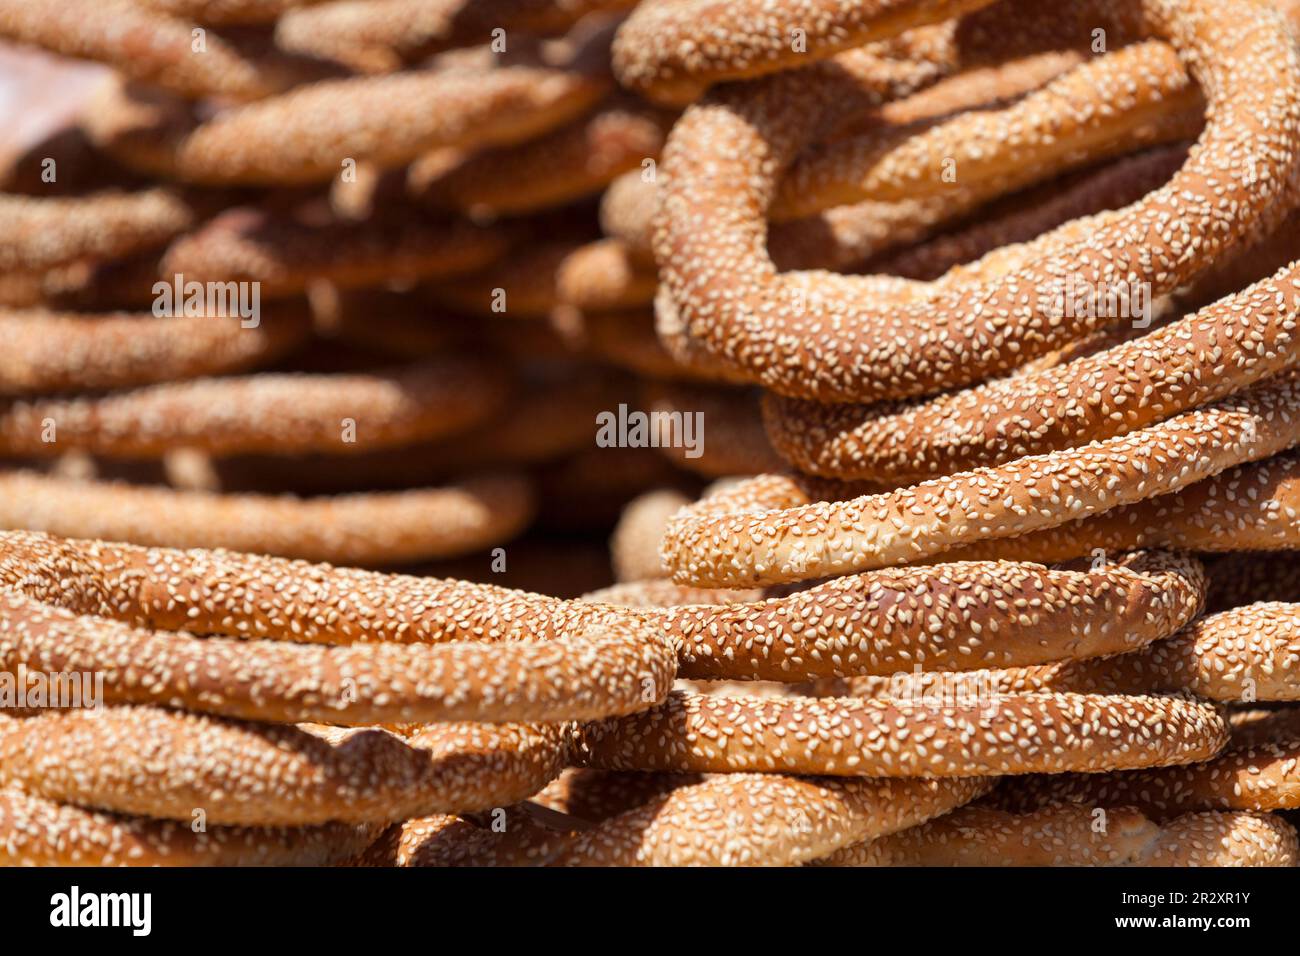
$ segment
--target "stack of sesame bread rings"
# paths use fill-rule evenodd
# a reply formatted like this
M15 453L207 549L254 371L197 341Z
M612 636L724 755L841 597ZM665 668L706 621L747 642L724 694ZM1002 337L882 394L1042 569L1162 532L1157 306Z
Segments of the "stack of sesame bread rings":
M1300 2L1264 0L0 0L0 40L65 60L94 61L93 88L70 122L0 163L0 502L0 865L711 866L1298 866L1300 852L1300 500ZM648 409L654 441L603 440L601 421ZM596 533L613 575L583 577L573 541ZM700 421L694 444L664 423Z

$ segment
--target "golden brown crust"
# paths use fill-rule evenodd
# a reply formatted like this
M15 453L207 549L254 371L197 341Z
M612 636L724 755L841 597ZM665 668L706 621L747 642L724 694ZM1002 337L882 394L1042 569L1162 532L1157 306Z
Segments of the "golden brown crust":
M262 208L229 209L198 229L173 241L158 267L164 279L179 275L187 282L215 283L236 282L257 283L261 294L269 298L301 294L313 282L326 281L340 287L376 286L471 272L491 262L508 249L508 233L458 220L440 222L403 212L377 216L360 223L337 220L309 224Z
M268 185L323 182L341 174L347 160L385 167L398 166L434 149L444 147L470 148L523 141L561 124L592 107L606 93L607 83L598 76L562 67L511 65L484 69L425 69L384 76L321 81L264 101L224 111L187 134L175 147L174 170L181 179L200 183ZM441 109L428 110L429 102L439 102ZM340 113L350 118L346 124L339 124Z
M519 215L560 206L597 193L626 170L640 168L645 160L657 160L674 114L615 99L608 102L589 115L578 118L542 136L520 144L477 153L453 169L424 183L412 174L411 187L417 196L439 206L474 214ZM520 178L520 170L528 170L528 176Z
M557 814L549 815L545 821L536 821L537 808L531 802L494 809L485 826L462 817L439 815L416 818L392 827L362 855L359 866L431 867L481 867L530 866L542 864L571 836L570 832L554 826L565 819Z
M1212 758L1227 741L1227 727L1215 706L1180 698L1063 694L999 695L995 690L989 697L972 694L969 702L933 704L915 700L842 698L768 698L698 695L676 692L648 711L581 726L576 749L585 765L604 769L734 773L757 772L879 777L963 777L1075 770L1083 772L1187 763Z
M106 259L159 245L194 223L194 211L183 199L167 189L152 189L136 192L111 191L76 197L46 197L0 196L0 214L7 226L0 238L0 273L36 273L83 258Z
M626 310L648 305L654 301L658 278L653 266L637 261L621 241L614 239L603 239L585 246L572 253L561 266L557 278L559 295L562 301L579 309L595 312Z
M60 54L108 63L134 80L160 86L187 97L220 96L243 100L256 99L280 91L303 75L286 69L285 58L257 54L208 30L195 34L195 25L152 10L145 10L131 0L1 0L0 5L0 36L22 43L36 45Z
M249 826L314 825L332 822L385 823L436 812L473 811L505 806L539 789L557 775L567 759L567 726L447 723L420 730L407 741L380 728L347 730L250 724L147 707L109 707L98 710L70 710L17 719L0 717L1 781L48 799L97 809L190 823L199 812L207 824Z
M662 554L678 582L712 586L745 586L801 580L919 560L973 543L1013 537L1065 524L1070 518L1087 516L1173 492L1239 464L1268 457L1300 442L1300 386L1291 372L1230 398L1115 438L931 480L898 490L841 501L806 504L777 511L753 511L716 515L707 504L680 513L669 525Z
M1289 268L1177 322L1095 354L1029 374L1017 375L914 404L889 403L875 406L825 405L806 400L776 398L765 403L767 429L777 449L802 471L835 478L916 480L1043 453L1125 433L1202 404L1223 398L1289 368L1300 300L1300 272Z
M1210 761L1185 766L1119 773L1034 776L1006 783L990 799L1002 808L1022 812L1053 803L1066 803L1094 807L1134 806L1158 820L1191 811L1210 810L1268 811L1300 808L1300 709L1257 712L1246 727L1234 726L1228 749Z
M616 580L620 582L633 582L666 577L668 572L661 564L658 550L663 531L670 516L688 503L689 499L678 491L666 489L650 492L635 499L625 506L610 541L611 556Z
M941 560L995 559L1008 556L1045 561L1060 561L1086 555L1111 554L1142 547L1168 547L1213 552L1252 550L1272 551L1300 548L1300 455L1290 452L1234 468L1176 492L1017 537L968 545L941 555Z
M758 0L725 3L718 0L655 0L640 4L618 31L613 50L615 72L623 85L657 101L687 104L713 83L759 76L803 65L846 49L897 36L904 31L988 5L989 0L929 0L924 4L901 0L884 0L846 5L827 0L794 0L775 8ZM901 75L893 81L904 88L938 77L937 68L928 62L886 61L881 66L881 86L891 77L890 65ZM697 42L701 33L711 38L707 45ZM796 34L791 24L801 26Z
M97 538L154 547L215 548L364 566L380 566L465 555L514 538L536 515L536 498L531 481L518 474L471 476L439 487L301 498L285 495L223 493L98 481L27 472L0 473L0 525L78 538Z
M157 317L146 314L87 315L30 310L0 312L0 394L12 395L136 386L221 373L243 371L276 358L305 341L311 322L304 309L283 306L263 320L259 314L254 323L239 316L191 316Z
M984 793L988 784L981 780L844 780L777 775L725 774L682 786L581 833L550 860L551 865L588 866L779 866L811 861L842 847L903 829L953 809Z
M1027 242L1071 220L1126 206L1163 184L1186 161L1185 143L1152 148L1086 172L1070 174L1018 193L984 207L978 217L954 230L907 248L874 257L863 266L863 272L890 274L913 279L934 280L955 267L978 260L991 251L1010 244ZM1248 283L1241 282L1221 294L1233 293ZM1257 272L1251 279L1263 277Z
M1276 816L1244 813L1200 813L1174 818L1160 826L1131 807L1118 806L1104 812L1078 807L1051 807L1025 814L1014 814L986 807L966 807L917 827L873 841L849 847L817 862L825 866L1295 866L1298 856L1295 829Z
M375 838L372 829L343 824L301 828L214 827L198 833L188 824L118 816L63 805L11 789L0 791L0 862L5 865L48 866L319 866L342 862L364 849Z
M683 676L794 681L832 675L863 674L891 675L921 666L928 670L970 670L1008 659L1048 661L1116 653L1167 635L1193 618L1200 609L1204 585L1199 566L1178 556L1136 555L1090 571L1054 570L1031 564L995 563L948 564L925 568L896 568L837 578L777 600L713 608L703 615L688 606L669 613L668 619L682 635L680 655Z
M1137 693L1182 691L1222 702L1291 701L1300 699L1300 640L1296 639L1300 622L1300 605L1263 602L1200 617L1167 641L1158 641L1134 653L1092 661L1069 661L1033 667L997 670L985 675L992 686L1007 694L1039 689L1109 693Z
M1107 288L1128 280L1150 283L1152 295L1164 295L1280 217L1292 163L1285 159L1260 175L1271 187L1232 197L1235 232L1219 230L1220 180L1250 175L1243 145L1264 146L1262 124L1274 135L1279 159L1294 153L1300 122L1300 104L1266 93L1279 64L1300 77L1300 61L1280 13L1246 0L1230 5L1193 0L1150 0L1053 6L1053 23L1062 26L1077 17L1168 40L1210 99L1199 149L1169 183L1130 208L1093 220L1083 236L1077 230L1036 243L1033 259L918 301L870 305L871 280L819 276L818 295L802 295L799 274L777 274L762 247L764 228L753 217L770 206L779 173L837 110L852 110L854 86L842 76L851 68L840 60L715 91L675 124L663 161L666 191L661 201L656 253L664 284L691 335L774 391L827 401L856 401L909 397L979 380L1062 343L1070 336L1109 323L1103 318L1061 324L1052 314L1053 284L1066 270L1090 287ZM1175 214L1187 229L1176 238L1162 234L1160 222Z
M86 398L37 398L0 404L0 448L7 454L47 458L74 449L113 457L156 458L176 447L196 448L215 455L262 452L281 454L315 451L345 455L444 436L486 420L507 398L503 371L484 360L452 355L434 358L395 370L345 374L271 373L170 383Z

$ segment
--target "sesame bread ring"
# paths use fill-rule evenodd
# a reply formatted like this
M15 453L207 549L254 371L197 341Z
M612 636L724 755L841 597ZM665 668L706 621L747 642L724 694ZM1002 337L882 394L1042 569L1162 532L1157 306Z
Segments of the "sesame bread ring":
M517 536L536 515L536 497L531 482L523 476L506 474L469 477L440 487L304 498L282 495L220 493L87 480L21 471L0 473L0 527L25 529L81 538L100 538L147 546L181 548L221 548L309 560L368 566L382 566L471 554Z
M955 184L934 174L948 160L959 170L960 190L982 201L1049 178L1052 174L1125 154L1139 148L1195 136L1202 127L1200 96L1169 45L1149 40L1085 62L1009 104L904 124L891 124L811 148L793 164L779 185L769 215L777 221L811 215L827 208L867 200L891 202L953 193ZM1014 157L1012 169L1004 160Z
M447 435L486 419L504 403L507 389L502 370L485 360L453 355L433 358L395 370L320 375L297 373L202 379L143 387L94 398L37 398L0 404L0 449L3 453L47 458L74 449L112 457L156 458L179 446L196 448L218 456L245 453L289 454L316 451L348 455Z
M708 504L683 511L670 522L661 551L677 582L718 587L788 582L882 567L922 559L971 542L1011 537L1172 492L1238 464L1267 457L1300 442L1300 385L1290 372L1223 401L1123 435L1068 449L935 479L891 492L792 508L713 515Z
M508 35L550 35L566 30L588 14L623 10L635 4L636 0L431 0L334 0L287 12L277 23L276 40L281 47L298 53L333 60L360 72L386 72L419 60L442 50L487 42L498 28Z
M587 115L528 142L477 153L452 170L427 182L411 181L411 189L415 195L435 205L477 215L489 214L514 216L556 207L599 193L612 179L630 169L640 170L643 161L657 159L674 115L616 98ZM519 176L520 169L528 170L528 177Z
M92 315L47 312L42 310L0 311L0 394L10 395L137 386L228 372L238 372L273 360L306 340L312 326L305 310L289 306L253 326L239 316L195 316L157 317L147 314Z
M680 787L580 833L548 862L555 866L783 866L812 861L844 846L896 832L942 814L983 794L990 783L977 778L962 780L900 780L807 778L770 774L724 774Z
M689 503L689 499L678 491L671 489L659 489L640 496L625 506L610 540L611 559L616 580L620 582L633 582L667 577L667 572L659 559L658 546L669 517Z
M840 674L894 674L919 665L928 670L967 670L995 665L988 662L1031 659L1040 662L1124 653L1171 634L1197 615L1204 595L1204 578L1196 562L1172 554L1136 554L1097 570L1052 570L1039 565L1012 562L948 564L924 568L895 568L837 578L780 599L707 608L677 607L665 612L673 631L682 634L679 655L682 675L696 678L795 681Z
M31 671L112 671L118 679L105 679L113 701L187 706L231 716L280 721L368 723L485 719L540 721L580 719L649 706L666 696L677 666L671 632L628 611L461 581L400 576L221 551L175 551L11 532L0 534L0 589L11 591L7 605L8 671L24 661ZM242 641L192 638L171 630L260 640L254 648ZM320 648L285 642L345 645L381 641L378 646ZM196 687L196 673L209 678ZM262 662L250 669L250 654Z
M1175 144L1149 149L1082 173L1073 173L995 202L981 211L981 218L954 230L902 250L873 257L861 271L924 280L935 280L953 268L977 260L996 249L1013 244L1027 242L1067 222L1128 205L1164 184L1186 161L1186 144ZM1237 291L1249 282L1241 282L1224 291L1224 295Z
M972 544L943 554L941 560L990 560L1004 557L1052 562L1147 547L1168 547L1209 552L1260 551L1300 548L1300 454L1289 452L1234 468L1176 492L1017 537Z
M929 669L963 670L990 666L990 661L1084 658L1124 652L1169 634L1196 616L1205 584L1196 563L1174 556L1146 553L1091 571L1050 570L1033 564L969 564L890 569L835 579L776 600L758 601L751 591L720 591L642 584L628 594L625 590L588 596L588 600L640 607L665 606L663 613L647 618L676 636L681 673L692 678L793 681L840 674L895 674L921 662Z
M657 197L657 179L646 177L644 169L633 169L613 179L601 196L599 215L602 232L610 238L620 240L627 248L630 255L642 262L653 265L651 231Z
M456 68L416 70L378 77L361 77L321 81L260 102L226 110L198 126L175 145L174 173L186 181L210 184L271 185L321 183L341 174L346 160L370 162L381 168L398 166L440 147L470 148L526 141L589 110L608 90L608 82L601 77L566 67L511 65L481 69Z
M78 613L112 617L135 626L315 643L342 644L371 641L429 643L530 637L546 641L590 625L639 621L635 616L582 602L570 602L484 584L397 575L218 550L178 550L59 538L35 532L0 532L0 585ZM284 595L291 582L302 600L287 601ZM225 586L239 581L237 590Z
M977 194L959 191L951 195L886 203L867 201L825 210L812 216L772 223L766 245L777 270L821 269L844 270L888 249L927 238L940 225L961 217L979 205ZM640 266L654 266L650 234L657 192L654 183L643 181L641 171L632 171L615 180L601 198L601 226L610 239L620 243L620 254Z
M757 772L879 777L962 777L1033 773L1086 772L1188 763L1212 758L1228 740L1226 724L1215 706L1183 698L1065 694L1003 695L954 703L858 698L772 698L704 695L673 692L664 703L643 712L586 724L579 729L576 750L585 765L604 769L685 772Z
M1245 734L1234 728L1229 747L1221 755L1201 764L1109 774L1066 774L1016 779L997 791L992 798L1000 808L1024 813L1051 804L1064 803L1096 807L1134 806L1158 820L1201 809L1267 811L1300 808L1300 711L1289 709L1261 713Z
M1105 812L1104 819L1086 807L1051 807L1021 815L981 806L960 808L951 814L891 836L845 848L817 862L833 866L986 866L1295 867L1300 856L1295 829L1277 816L1245 813L1196 813L1156 823L1132 807L1118 806Z
M765 424L776 448L800 471L841 479L914 481L1068 447L1123 434L1196 406L1223 398L1291 367L1300 309L1300 267L1290 267L1188 317L1101 352L1030 374L1017 375L910 405L823 405L813 401L774 397L765 403Z
M195 833L190 820L185 823L118 816L60 804L12 789L0 790L0 866L325 866L345 861L366 848L376 838L373 829L337 823L321 827L264 828L216 827Z
M1120 693L1133 692L1187 691L1209 699L1227 702L1300 701L1300 604L1260 602L1199 618L1170 639L1156 642L1134 653L1091 662L1074 661L1042 668L1012 669L994 674L998 686L1013 685Z
M507 808L493 810L492 826L481 826L460 816L439 815L416 818L392 827L361 855L358 865L392 867L494 867L535 866L543 863L571 838L570 831L556 827L569 822L563 815L546 813L530 801ZM496 830L498 820L505 829ZM534 819L544 814L545 820Z
M642 630L674 644L684 677L788 681L866 673L892 673L919 660L931 668L965 669L1120 653L1173 633L1197 612L1204 587L1197 565L1161 554L1140 556L1099 572L1052 571L1035 565L953 565L941 569L905 568L840 579L776 600L720 605L715 601L658 608L557 600L491 586L395 576L218 551L181 551L60 539L36 533L14 532L0 536L0 585L77 613L116 618L132 626L311 642L404 641L433 643L513 637L550 640L595 629ZM287 581L311 598L285 603ZM223 581L247 582L233 593L218 583Z
M595 312L626 310L648 305L654 301L658 283L657 274L653 266L635 259L621 240L603 239L578 249L560 266L556 281L561 300L579 309Z
M1149 283L1153 296L1168 293L1282 215L1278 200L1289 191L1300 132L1300 98L1275 91L1300 85L1300 58L1281 13L1254 2L1088 0L1075 5L1096 23L1141 21L1139 34L1167 39L1207 96L1207 122L1196 149L1168 184L1131 207L1109 214L1074 241L1047 240L1022 267L972 283L961 283L912 304L864 305L871 281L818 275L817 296L800 295L800 273L777 274L763 246L765 229L751 214L769 209L781 173L801 146L825 128L829 113L852 109L854 88L843 60L726 88L686 111L670 135L662 164L665 178L655 250L664 284L692 337L776 392L826 401L860 401L917 396L988 377L1108 322L1102 319L1065 323L1053 314L1054 285L1067 272L1090 287L1109 288L1119 279ZM1219 228L1219 183L1229 169L1250 176L1246 166L1258 171L1261 184L1234 197L1234 230ZM1163 235L1161 225L1175 206L1184 229L1176 238ZM1281 88L1273 83L1283 74L1290 77Z
M442 724L418 732L408 741L378 727L351 730L252 724L149 707L109 707L98 710L67 710L18 719L0 716L1 781L45 798L108 811L190 822L197 808L214 825L267 826L391 822L436 812L483 810L508 805L544 786L564 768L569 730L564 725Z
M257 456L223 460L218 466L223 489L255 491L276 488L300 494L332 494L347 492L411 489L435 479L454 480L489 470L544 464L591 446L594 421L600 411L614 407L625 393L621 385L595 369L583 374L565 367L562 382L543 379L522 384L496 416L465 432L458 432L441 440L411 444L348 458L325 454L290 456ZM237 550L265 550L252 548L233 548Z
M653 0L641 3L620 27L613 46L613 65L621 85L657 101L684 104L695 100L707 86L723 81L749 78L798 67L847 49L898 36L905 31L987 6L991 0L874 0L864 3L843 4L828 0L795 0L776 6L757 0ZM878 81L885 91L896 85L905 90L940 77L939 66L919 57L916 62L881 58ZM881 44L882 51L904 53L908 44L899 42L896 52ZM924 53L927 36L914 38ZM948 52L942 44L933 54Z
M911 239L918 239L937 223L954 217L973 204L954 183L954 189L925 203L909 200L892 203L858 203L863 215L852 215L846 209L827 210L809 219L774 224L768 245L778 269L835 268L834 261L847 264L907 240L899 231L909 228L916 230ZM897 126L938 119L965 110L1009 101L1039 87L1082 59L1074 50L1035 54L992 67L977 67L940 82L906 99L882 104L870 113L867 129L878 125ZM636 170L615 179L601 199L601 227L609 237L624 240L635 256L652 260L652 221L655 205L655 182ZM818 230L844 234L837 248L807 251L802 246L817 239ZM863 236L851 241L854 232L869 234L876 245L865 245ZM1148 189L1131 196L1134 201Z
M195 25L141 7L131 0L0 0L0 36L20 43L35 45L63 55L104 62L127 75L130 79L162 87L186 97L220 96L240 100L258 99L279 91L303 76L291 70L286 73L285 57L259 56L209 31L202 32L202 47L196 47Z
M242 282L257 283L263 297L295 296L321 280L346 288L431 278L472 271L493 261L507 249L509 237L505 231L458 220L440 222L403 212L375 217L360 223L336 220L308 224L265 209L243 208L225 211L196 230L177 238L166 251L158 268L162 277L182 276L186 282L217 283Z
M1048 54L1048 62L1038 66L1042 53L1007 62L995 72L989 97L981 98L980 69L971 70L905 100L881 106L864 130L815 145L799 156L781 181L770 214L777 221L814 214L829 207L862 201L895 202L911 199L970 195L980 202L1103 158L1121 156L1142 146L1195 137L1202 129L1203 102L1169 45L1151 39L1121 48L1110 55L1061 62L1062 53ZM941 160L951 160L962 173L956 179L932 174ZM994 155L1016 155L1016 169L998 169ZM1069 121L1049 121L1044 114L1061 113L1068 103ZM907 170L910 163L921 164L921 169Z
M486 641L467 630L443 644L371 643L325 647L274 640L194 637L186 633L147 630L102 617L84 616L15 593L0 595L0 668L10 673L102 673L105 704L149 704L278 723L313 721L347 725L475 720L545 722L593 718L650 706L667 695L676 667L669 642L634 623L597 625L549 640ZM246 632L251 629L247 610L238 622Z
M76 197L50 197L0 196L0 215L7 226L0 237L0 273L39 272L83 258L103 259L117 257L163 243L193 224L195 214L191 206L169 189L150 189L138 192L111 191Z

